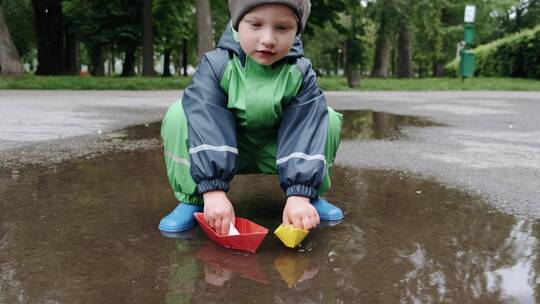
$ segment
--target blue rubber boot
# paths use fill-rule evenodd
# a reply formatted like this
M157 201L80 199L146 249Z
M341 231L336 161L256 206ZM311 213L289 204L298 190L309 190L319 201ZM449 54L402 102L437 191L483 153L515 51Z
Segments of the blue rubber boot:
M328 202L328 201L324 199L319 197L319 198L312 200L311 203L316 209L319 215L320 219L320 220L327 221L335 221L343 219L344 215L341 209Z
M196 225L196 220L193 214L196 212L203 212L203 205L198 205L188 204L180 202L178 206L170 213L161 220L159 224L159 230L167 232L179 232L187 230L191 228Z

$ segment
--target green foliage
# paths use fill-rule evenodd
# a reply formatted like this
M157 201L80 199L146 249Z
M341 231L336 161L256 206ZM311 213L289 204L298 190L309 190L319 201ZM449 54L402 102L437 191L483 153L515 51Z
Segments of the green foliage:
M540 23L540 0L317 0L312 2L312 11L306 30L302 35L306 55L322 74L332 74L345 64L365 71L373 60L375 40L384 36L396 50L398 33L401 27L406 26L412 28L412 46L415 69L421 76L430 74L429 69L435 64L439 66L454 59L456 44L463 39L463 14L465 5L474 4L477 8L476 23L476 44L483 44L509 34ZM140 61L139 54L142 40L141 21L141 0L62 0L67 30L76 32L81 42L82 62L92 66L101 64L106 56L121 57L128 50L135 50L135 62ZM156 52L162 54L171 52L174 64L178 64L184 45L188 45L189 63L196 63L197 36L195 9L195 0L153 0L154 40ZM0 0L13 40L24 61L29 62L35 57L36 38L32 20L33 12L30 0ZM531 71L523 72L518 67L520 60L535 63L530 54L523 51L527 43L505 46L504 55L498 56L512 62L511 67L504 67L510 75L529 75ZM227 0L210 0L212 15L214 39L217 43L229 19ZM516 53L523 54L518 58L505 57ZM492 73L504 68L485 68ZM396 62L395 51L391 61Z
M476 56L476 74L484 76L513 77L533 78L540 79L540 25L533 29L525 30L519 33L510 35L487 44L480 46L473 50ZM447 65L447 69L449 73L457 74L459 63L457 59Z
M99 0L63 0L63 6L66 23L73 31L77 33L80 40L84 44L88 54L94 60L88 60L93 64L102 64L104 56L104 50L111 51L115 49L124 51L130 49L137 49L140 45L142 40L141 21L141 9L142 5L140 0L127 0L121 1Z
M171 50L174 57L179 58L182 45L186 40L191 49L192 53L196 51L196 19L194 2L190 0L153 0L153 17L155 27L154 36L156 51L162 54L167 50Z
M23 61L30 61L32 58L32 51L35 47L36 43L35 37L35 33L33 25L33 12L30 0L0 0L0 5L3 11L5 20L9 29L11 37L16 48Z
M155 25L154 40L157 45L156 49L160 50L180 48L183 39L192 39L196 30L195 15L193 1L180 0L153 0L153 16Z
M366 63L367 57L367 51L368 41L366 35L367 20L366 20L363 7L357 0L351 0L347 8L346 14L347 14L345 29L346 53L346 70L356 70L361 71Z
M313 33L312 35L302 39L304 44L304 50L306 57L310 59L315 69L317 69L320 73L327 74L336 69L340 54L342 50L343 39L335 28L328 22L322 27L313 27Z
M339 13L339 20L332 22L328 20L322 24L317 24L310 21L311 33L302 36L305 54L311 61L320 74L328 75L333 71L344 68L344 69L351 68L360 70L366 64L368 57L368 47L371 43L368 39L366 32L366 28L369 23L365 15L364 8L358 0L345 0L341 4L347 4L342 12ZM347 66L342 66L342 62L346 62Z
M501 7L497 10L495 10L491 13L494 17L498 24L495 29L496 37L500 37L528 28L532 28L540 23L540 0L525 0L517 1L507 0L506 7Z
M330 25L339 31L342 29L339 22L340 18L340 13L345 11L351 0L315 0L311 2L312 6L311 8L311 12L308 23L304 32L304 36L308 36L312 35L316 27L320 28L325 26L329 21ZM354 2L360 3L360 1L356 1Z
M211 6L213 26L214 30L214 37L215 45L217 45L222 34L225 30L226 26L230 19L228 7L228 1L218 0L211 0L210 2Z

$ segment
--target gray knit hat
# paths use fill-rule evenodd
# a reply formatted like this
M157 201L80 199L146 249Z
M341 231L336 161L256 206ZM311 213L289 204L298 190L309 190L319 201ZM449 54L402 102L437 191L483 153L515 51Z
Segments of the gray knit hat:
M301 33L305 28L310 12L311 8L311 4L310 0L229 0L228 2L233 28L238 31L238 25L244 15L254 8L261 5L266 4L282 4L287 6L291 8L296 15L299 21L298 24L298 29L297 33Z

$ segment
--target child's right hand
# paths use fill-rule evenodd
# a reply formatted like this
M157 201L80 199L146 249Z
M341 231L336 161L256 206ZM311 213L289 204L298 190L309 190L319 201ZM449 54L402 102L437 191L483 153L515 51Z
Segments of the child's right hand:
M208 225L213 229L220 235L228 235L231 223L234 223L235 219L235 215L234 210L232 204L226 195L224 191L211 191L203 194L204 204L204 218Z

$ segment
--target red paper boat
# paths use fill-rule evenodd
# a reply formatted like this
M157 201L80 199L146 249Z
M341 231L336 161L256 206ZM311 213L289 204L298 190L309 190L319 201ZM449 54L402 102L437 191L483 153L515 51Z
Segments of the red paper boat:
M254 254L268 232L268 229L261 226L244 218L236 217L234 225L240 234L238 235L231 235L223 236L218 234L208 225L204 219L204 214L197 212L194 215L199 224L210 239L219 245L227 248L251 252Z

